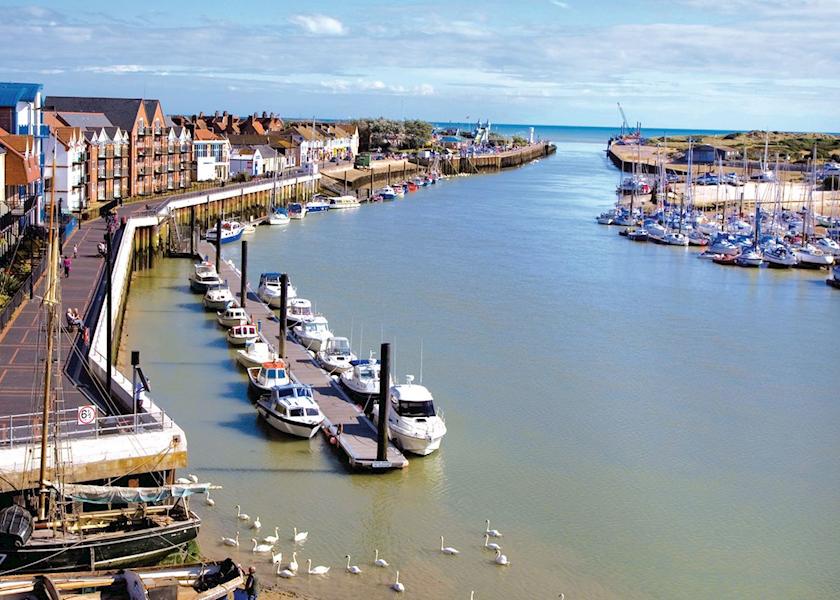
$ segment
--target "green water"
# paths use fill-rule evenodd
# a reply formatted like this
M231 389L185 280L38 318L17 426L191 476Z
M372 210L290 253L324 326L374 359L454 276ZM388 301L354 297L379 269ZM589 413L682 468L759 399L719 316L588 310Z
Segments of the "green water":
M840 293L824 285L825 274L725 268L695 259L694 251L627 242L591 218L610 204L617 174L605 162L601 144L561 143L557 156L512 172L446 181L391 203L307 217L284 228L263 227L249 237L249 280L256 282L261 271L288 271L302 296L312 299L337 334L351 336L357 352L391 340L396 354L395 373L420 375L420 341L423 345L423 381L445 413L449 430L440 453L412 460L408 470L377 476L349 473L321 437L310 442L285 439L262 425L246 396L246 381L214 320L188 288L189 261L161 260L153 272L140 274L132 284L124 349L139 349L157 400L188 433L191 471L222 486L213 509L195 503L204 519L202 550L217 557L226 552L216 541L237 531L234 504L263 521L262 536L279 526L284 559L292 551L292 526L311 532L297 560L333 566L328 578L301 576L282 585L323 598L387 598L392 571L372 567L374 547L398 569L410 595L425 598L478 598L662 598L840 598L840 377ZM485 517L505 535L500 541L513 566L501 569L481 547ZM250 554L250 531L244 526L238 560L257 563L271 581L269 559ZM365 572L357 578L343 572L347 552ZM439 554L439 535L462 552L457 558ZM223 254L238 262L239 244L231 244Z

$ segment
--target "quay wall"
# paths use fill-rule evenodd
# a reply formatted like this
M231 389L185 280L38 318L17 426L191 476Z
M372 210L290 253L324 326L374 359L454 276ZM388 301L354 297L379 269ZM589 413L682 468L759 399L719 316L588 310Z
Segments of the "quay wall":
M556 152L556 146L547 142L534 144L497 154L462 157L458 156L453 156L446 158L425 158L416 160L419 164L427 168L436 164L443 175L473 174L496 171L509 168L515 168L533 160L548 156Z

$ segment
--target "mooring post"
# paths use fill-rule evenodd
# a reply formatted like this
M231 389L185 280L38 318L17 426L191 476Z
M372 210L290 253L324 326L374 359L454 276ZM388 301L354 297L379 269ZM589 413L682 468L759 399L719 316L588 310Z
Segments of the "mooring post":
M378 417L377 458L378 461L387 461L388 422L388 412L390 396L390 343L381 343L380 357L381 355L379 413Z
M106 230L106 331L106 387L105 392L107 400L110 401L111 396L112 374L112 283L112 243L110 225Z
M287 318L288 284L288 275L283 273L280 280L281 286L281 301L278 338L278 352L279 358L286 361L285 344L286 340Z
M138 404L139 396L137 389L137 370L140 363L140 351L131 351L132 381L132 390L134 430L136 434L138 423L138 418L139 408Z
M220 250L221 246L222 226L222 219L218 217L216 225L216 230L215 251L216 249L215 264L216 272L219 273L220 269Z
M241 257L241 273L240 304L243 309L246 307L247 284L247 255L248 245L247 240L242 240Z

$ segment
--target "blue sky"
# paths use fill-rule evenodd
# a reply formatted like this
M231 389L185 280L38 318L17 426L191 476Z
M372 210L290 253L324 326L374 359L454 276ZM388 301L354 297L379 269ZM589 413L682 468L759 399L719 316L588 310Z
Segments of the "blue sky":
M226 0L121 2L92 0L13 5L2 3L0 80L43 81L47 94L158 97L168 113L225 110L242 114L265 110L288 116L378 116L454 120L489 118L492 122L615 126L619 121L615 102L621 102L631 121L641 120L644 126L734 129L840 130L836 111L840 74L840 0L682 0L660 1L539 0L461 2L457 0L327 2Z

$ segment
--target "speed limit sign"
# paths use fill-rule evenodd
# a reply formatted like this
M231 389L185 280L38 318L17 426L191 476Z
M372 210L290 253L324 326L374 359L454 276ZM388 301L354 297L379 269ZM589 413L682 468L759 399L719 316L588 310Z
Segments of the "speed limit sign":
M96 407L92 405L87 405L78 407L77 422L80 425L89 425L94 423L96 415Z

